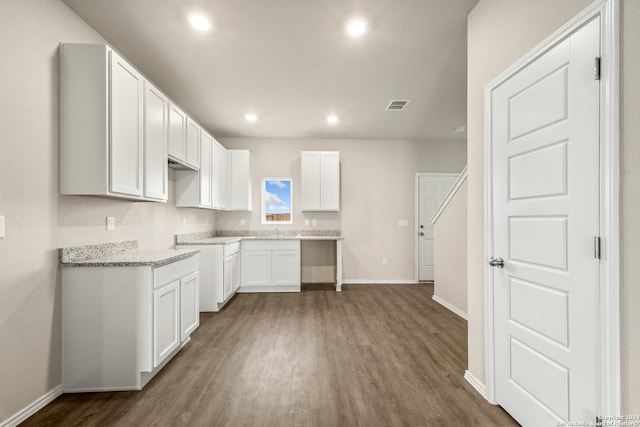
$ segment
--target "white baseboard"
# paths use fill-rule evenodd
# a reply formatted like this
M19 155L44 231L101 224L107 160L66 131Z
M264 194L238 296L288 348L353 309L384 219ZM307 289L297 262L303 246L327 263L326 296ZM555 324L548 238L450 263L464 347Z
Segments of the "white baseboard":
M343 284L349 284L349 285L353 284L357 285L362 284L417 284L418 282L413 279L403 279L387 280L383 280L365 279L367 280L359 279L343 279Z
M492 401L487 398L485 385L480 382L470 371L466 370L465 369L464 378L482 397L486 400L493 405L497 405L497 403Z
M17 413L8 419L0 423L0 427L14 427L25 421L25 420L50 403L62 394L62 385L59 385Z
M468 320L467 313L466 313L458 308L439 297L434 294L432 298L433 300L451 311L466 320Z

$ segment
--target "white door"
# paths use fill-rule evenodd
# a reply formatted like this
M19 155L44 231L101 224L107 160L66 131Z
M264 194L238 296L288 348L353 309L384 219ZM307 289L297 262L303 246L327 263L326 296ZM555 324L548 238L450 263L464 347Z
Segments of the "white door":
M283 286L300 285L300 250L292 250L286 251L282 250L272 251L272 286Z
M166 201L168 196L168 179L167 156L168 130L168 110L169 100L161 92L145 80L144 120L144 196L150 198Z
M187 117L185 113L176 106L170 103L169 114L169 124L168 147L168 155L178 160L184 161L186 154L186 145L185 141L186 135L186 127Z
M229 296L231 296L234 290L234 276L234 256L230 255L223 259L223 290L224 300L227 300Z
M110 188L111 192L137 196L143 196L143 88L144 80L138 72L114 52L110 52L111 72L110 116L111 120L110 151Z
M180 280L181 322L181 341L186 340L190 335L199 325L199 272L195 272Z
M181 338L180 333L180 282L176 281L154 292L153 323L153 327L154 369L179 346Z
M421 174L418 178L418 238L418 279L421 281L434 281L434 254L433 241L434 237L433 226L430 221L433 215L448 192L457 179L458 174L439 174Z
M595 422L599 409L599 260L594 257L594 238L599 234L599 82L594 79L594 61L599 55L600 22L598 18L576 32L552 49L510 76L491 93L491 168L493 256L504 260L504 267L496 266L492 269L494 338L495 399L523 426L553 426L568 422Z
M196 168L200 168L200 127L194 122L191 119L187 118L186 141L185 147L186 151L185 158L186 163Z

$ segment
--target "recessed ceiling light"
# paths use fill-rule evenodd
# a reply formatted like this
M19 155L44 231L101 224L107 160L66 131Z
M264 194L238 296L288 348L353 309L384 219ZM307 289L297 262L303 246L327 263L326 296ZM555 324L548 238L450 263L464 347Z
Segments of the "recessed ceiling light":
M326 117L327 122L330 124L336 124L338 121L338 117L335 115L330 115Z
M193 27L197 30L202 32L207 31L211 29L211 23L205 16L198 14L194 14L189 17L189 21Z
M352 37L360 37L366 32L367 28L367 22L363 19L357 18L349 21L346 26L346 30L348 34Z
M252 113L247 113L245 116L245 120L249 122L256 122L257 120L257 115Z

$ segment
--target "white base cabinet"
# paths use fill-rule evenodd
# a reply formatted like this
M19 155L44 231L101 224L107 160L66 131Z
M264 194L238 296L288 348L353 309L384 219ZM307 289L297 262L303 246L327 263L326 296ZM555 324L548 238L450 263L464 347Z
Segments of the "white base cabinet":
M300 240L270 240L252 240L242 241L241 258L241 283L238 292L300 292Z
M149 266L121 267L67 267L62 269L62 334L63 390L69 392L139 390L189 341L189 336L199 325L198 305L199 283L199 257L197 255L156 268Z
M177 249L199 249L201 262L200 269L199 312L217 312L234 296L240 285L240 242L235 242L222 245L177 245Z

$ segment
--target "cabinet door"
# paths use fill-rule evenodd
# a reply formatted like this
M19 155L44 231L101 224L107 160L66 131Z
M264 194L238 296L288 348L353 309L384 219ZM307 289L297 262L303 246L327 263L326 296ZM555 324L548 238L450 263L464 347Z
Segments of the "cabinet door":
M211 204L214 209L221 209L222 207L221 189L222 183L222 164L225 157L225 150L215 139L212 141L211 158Z
M290 251L272 251L272 285L300 285L300 252L292 250Z
M153 323L153 328L154 368L156 367L179 346L181 341L180 332L180 281L176 281L159 289L154 292Z
M241 286L267 286L271 285L271 270L272 266L271 259L271 251L267 250L248 250L243 252L242 251L241 274Z
M140 74L117 54L111 50L110 55L110 110L111 126L109 150L110 156L110 192L136 196L143 196L143 88L144 80Z
M185 341L190 335L199 325L199 276L197 271L180 280L181 321L181 341Z
M321 185L321 210L340 210L340 169L339 152L323 152L321 156L321 167L320 171Z
M231 256L225 257L223 261L223 288L224 300L227 300L234 290L233 288L234 262L234 258L232 254Z
M186 153L185 143L186 133L186 125L187 117L185 113L174 104L170 104L169 115L169 132L168 151L168 155L173 158L180 161L185 161Z
M148 82L145 82L144 103L144 197L166 201L168 197L168 178L167 157L169 101L160 91Z
M211 207L212 205L212 157L211 153L212 147L212 137L202 131L201 138L201 158L199 174L199 178L200 206Z
M240 258L240 253L236 253L232 256L233 260L233 264L232 285L232 289L235 293L240 286L241 277Z
M230 206L230 210L245 211L251 211L251 185L250 162L250 152L247 150L229 150L230 160L230 177L231 181Z
M301 193L302 197L301 210L321 210L321 154L318 152L301 152Z
M194 122L189 118L187 122L186 141L186 152L185 159L186 163L192 166L197 169L200 167L200 127Z

